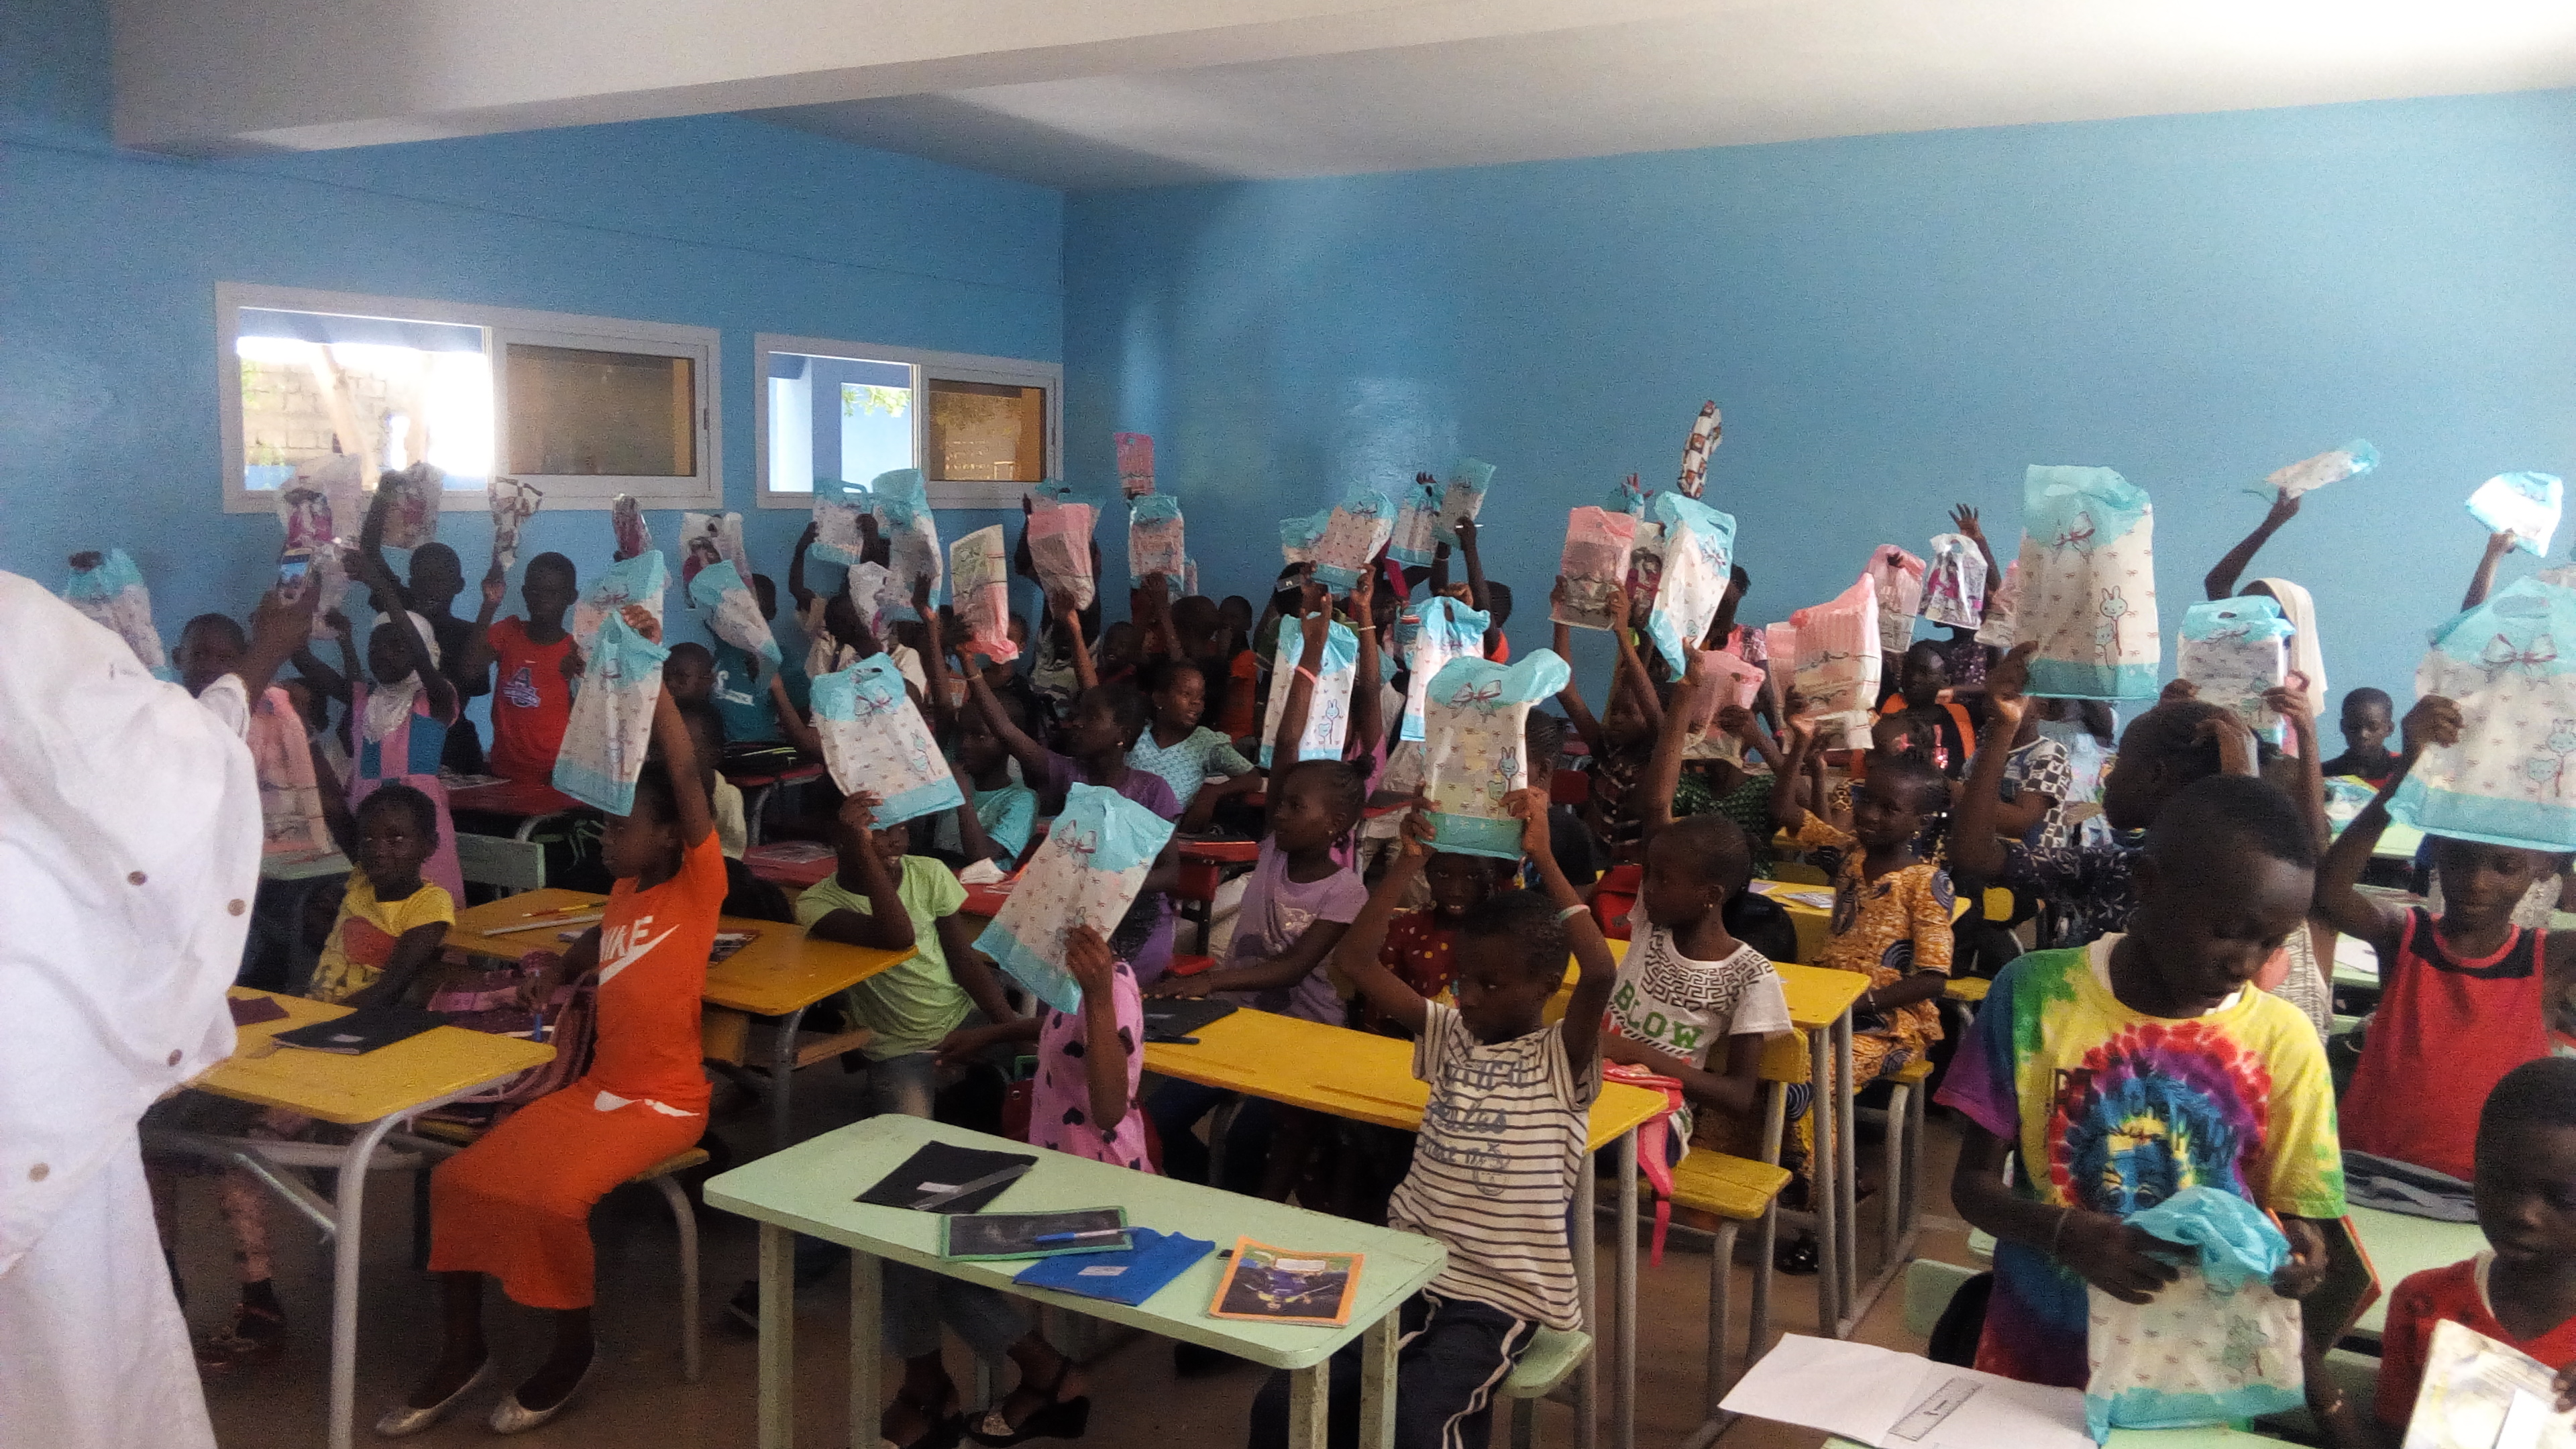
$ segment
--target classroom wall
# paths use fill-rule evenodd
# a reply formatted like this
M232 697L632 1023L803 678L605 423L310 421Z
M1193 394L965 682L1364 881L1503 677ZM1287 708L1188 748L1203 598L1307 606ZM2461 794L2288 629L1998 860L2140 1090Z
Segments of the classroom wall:
M2166 652L2207 567L2265 512L2246 488L2277 467L2360 435L2386 455L2378 474L2318 493L2251 570L2304 582L2318 598L2332 686L2408 687L2426 630L2452 613L2483 542L2460 502L2486 476L2512 469L2576 472L2576 93L2557 92L1863 138L1348 178L1075 194L1067 203L1067 438L1075 481L1112 488L1111 431L1154 433L1163 488L1182 496L1204 579L1254 596L1280 565L1271 521L1319 507L1354 479L1393 482L1469 453L1498 465L1486 517L1492 574L1516 587L1515 648L1539 646L1567 507L1594 502L1626 472L1667 488L1702 399L1725 410L1707 499L1738 516L1750 620L1774 620L1847 586L1878 542L1923 552L1954 501L1977 504L2009 557L2027 463L2108 464L2154 494ZM1608 656L1592 634L1577 653L1597 694Z
M228 280L719 327L725 505L743 512L754 563L781 578L804 512L755 508L753 334L762 331L1048 361L1060 359L1062 196L1053 191L724 116L222 162L186 161L116 150L107 140L107 32L103 5L87 0L40 0L0 8L0 360L0 567L57 585L75 548L123 546L149 583L167 644L187 616L216 609L244 616L273 573L281 531L272 516L223 513L213 284ZM521 551L562 550L587 574L611 559L607 513L565 510L533 519ZM491 544L488 514L447 512L440 530L478 579ZM951 535L996 519L962 511L941 517ZM675 602L673 638L704 637ZM678 515L651 516L660 537L674 537Z

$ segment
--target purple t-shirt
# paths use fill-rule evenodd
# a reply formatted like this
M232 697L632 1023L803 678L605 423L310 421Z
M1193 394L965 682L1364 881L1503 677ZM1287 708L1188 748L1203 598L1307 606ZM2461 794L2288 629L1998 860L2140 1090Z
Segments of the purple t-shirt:
M1286 858L1269 836L1260 842L1257 864L1243 896L1225 966L1230 967L1274 958L1289 951L1311 926L1321 920L1349 924L1366 904L1368 891L1358 874L1345 867L1310 883L1290 879ZM1342 1025L1345 1010L1321 963L1292 985L1253 992L1227 992L1220 995L1253 1008L1329 1024Z
M1119 794L1168 821L1177 821L1182 809L1167 782L1150 771L1130 766L1122 782L1115 788ZM1072 783L1093 784L1078 763L1070 757L1050 751L1043 780L1037 786L1043 804L1051 802L1059 804Z

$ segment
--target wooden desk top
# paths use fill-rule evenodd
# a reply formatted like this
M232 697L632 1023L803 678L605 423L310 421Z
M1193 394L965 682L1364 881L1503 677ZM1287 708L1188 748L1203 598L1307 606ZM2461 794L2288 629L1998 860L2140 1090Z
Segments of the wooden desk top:
M189 1088L298 1113L341 1125L367 1124L497 1080L553 1059L554 1049L542 1043L443 1026L363 1055L351 1056L268 1044L275 1034L350 1014L350 1007L235 987L228 994L235 999L272 999L289 1014L284 1018L240 1027L235 1054L189 1083Z

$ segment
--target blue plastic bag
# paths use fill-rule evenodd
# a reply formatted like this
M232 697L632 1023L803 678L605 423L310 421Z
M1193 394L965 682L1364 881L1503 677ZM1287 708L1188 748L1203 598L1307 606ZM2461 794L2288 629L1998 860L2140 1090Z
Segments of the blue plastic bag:
M811 703L826 762L836 785L846 794L865 789L881 798L875 813L877 826L889 826L961 805L964 797L891 656L879 654L862 659L847 669L817 677L811 682Z
M761 614L757 600L732 562L728 560L700 569L687 590L692 604L707 612L709 629L726 642L761 657L772 670L780 666L782 653L767 619Z
M870 492L877 521L889 544L888 566L906 604L910 602L915 581L927 578L935 599L944 579L945 556L926 494L926 485L921 470L909 468L884 472L871 481Z
M818 477L815 481L813 514L816 535L808 553L814 560L849 567L863 562L865 542L859 519L873 510L874 500L863 486L837 478Z
M1506 667L1472 656L1449 662L1430 682L1425 709L1425 783L1436 850L1514 860L1521 858L1522 822L1505 813L1504 804L1511 792L1528 786L1524 727L1530 705L1561 690L1569 677L1568 665L1550 649L1537 649Z
M587 652L604 623L631 604L644 606L658 621L664 617L668 570L660 550L650 550L614 563L594 575L578 597L572 612L570 630L579 648Z
M1434 527L1439 541L1456 547L1459 543L1456 525L1462 520L1472 520L1477 517L1488 492L1495 465L1471 457L1458 460L1441 491Z
M1315 560L1317 549L1329 523L1332 511L1328 508L1308 516L1285 519L1280 524L1281 543L1284 561L1289 564L1310 564Z
M1077 783L1069 787L1065 804L1046 840L1020 874L1005 904L975 944L1035 995L1060 1012L1079 1011L1082 989L1066 967L1065 937L1073 927L1089 923L1106 940L1133 905L1156 858L1173 833L1174 825L1110 789Z
M2288 1241L2259 1208L2230 1192L2193 1186L2125 1221L2176 1248L2154 1254L2181 1269L2181 1276L2144 1305L2128 1304L2088 1285L2088 1379L2085 1398L2088 1426L2097 1442L2105 1442L2112 1428L2169 1429L2225 1423L2298 1408L2304 1401L2303 1339L2298 1302L2275 1294L2269 1280L2289 1259ZM2176 1354L2174 1345L2191 1345L2195 1351Z
M1316 671L1305 728L1299 739L1296 760L1343 758L1357 658L1357 635L1338 621L1328 626L1322 661L1305 661L1302 621L1294 615L1280 618L1272 688L1262 730L1259 763L1264 770L1271 768L1278 728L1286 706L1294 674L1302 663Z
M1388 557L1405 566L1428 566L1434 562L1437 546L1442 540L1439 531L1442 494L1438 487L1424 478L1418 478L1404 487L1395 525L1388 544Z
M1177 497L1166 494L1146 494L1130 500L1128 548L1130 577L1140 588L1157 573L1167 579L1174 599L1184 596L1187 561L1184 517Z
M2029 693L2034 696L2118 701L2156 698L2161 649L2153 573L2153 515L2149 495L2107 467L2031 465L2027 471L2016 624L2019 641L2039 645L2029 667Z
M72 572L59 596L81 613L120 636L147 670L164 679L174 679L167 654L152 619L150 596L135 565L122 549L109 549L97 568Z
M2459 704L2464 728L2457 747L2429 746L2389 802L2392 819L2432 833L2549 852L2576 850L2576 699L2576 592L2542 576L2517 580L2438 630L2416 676L2418 694L2441 694Z
M1345 593L1356 585L1393 534L1396 510L1393 501L1377 489L1355 488L1329 512L1324 532L1314 545L1314 578L1336 593Z
M608 813L623 816L631 813L635 786L647 757L663 664L669 651L632 630L621 615L611 614L602 621L586 650L582 686L572 704L552 776L554 789ZM644 556L658 561L658 552Z
M2534 472L2515 472L2495 476L2482 485L2467 502L2468 511L2492 533L2510 531L2516 535L2516 546L2538 557L2548 554L2561 515L2562 481L2558 476Z
M1734 518L1676 492L1657 494L1649 509L1649 518L1663 527L1661 574L1646 624L1646 633L1678 679L1687 667L1688 651L1700 646L1731 582L1731 557L1736 525Z
M2285 466L2268 475L2261 485L2249 487L2246 491L2260 495L2286 494L2294 499L2323 486L2374 471L2380 460L2377 449L2366 440L2356 439L2339 449L2330 450Z
M1423 708L1434 676L1455 658L1483 658L1483 639L1490 625L1489 617L1448 596L1437 596L1422 605L1406 608L1398 618L1399 649L1407 662L1409 677L1403 716L1400 725L1400 739L1411 741L1424 738ZM1404 620L1409 617L1415 624L1410 641L1405 641Z
M2194 604L2185 611L2177 652L2177 675L2197 686L2197 699L2234 711L2259 737L2279 744L2284 721L2263 703L2263 693L2286 682L2288 663L2287 643L2296 631L2271 597L2246 595Z

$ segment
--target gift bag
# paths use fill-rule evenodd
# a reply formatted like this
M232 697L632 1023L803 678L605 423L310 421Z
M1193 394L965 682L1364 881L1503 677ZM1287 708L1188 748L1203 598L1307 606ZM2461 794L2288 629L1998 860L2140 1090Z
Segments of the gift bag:
M572 614L571 631L579 648L587 654L606 620L630 604L642 604L658 621L664 617L664 595L667 585L667 568L659 551L648 551L638 556L618 561L596 575L577 598Z
M153 621L149 593L130 557L121 549L109 549L96 567L72 572L59 596L78 611L122 638L145 669L159 674L169 668L169 660Z
M927 579L934 597L943 583L943 556L922 473L917 469L899 469L880 474L870 485L874 514L881 532L891 544L888 562L899 596L908 608L916 580Z
M1711 730L1719 713L1728 707L1753 708L1767 679L1767 669L1762 665L1746 661L1727 651L1695 651L1702 665L1706 683L1695 706L1689 729L1693 736L1706 736Z
M882 634L889 612L909 607L892 572L886 566L873 562L864 562L851 567L846 578L846 590L871 634Z
M1097 596L1090 554L1097 513L1092 504L1060 501L1030 514L1025 532L1031 563L1043 591L1050 597L1070 594L1077 609L1088 608Z
M398 471L388 470L379 478L378 492L392 492L381 540L382 546L412 551L436 540L446 475L426 462L418 462Z
M950 549L951 591L960 624L969 631L975 647L996 663L1015 660L1019 647L1009 639L1010 608L1008 554L1001 525L991 525L960 538Z
M1625 581L1633 621L1651 610L1660 586L1665 525L1652 517L1640 517L1635 525Z
M2441 694L2460 706L2465 727L2457 747L2428 746L2390 801L2390 816L2400 823L2437 834L2549 852L2576 851L2576 589L2540 578L2525 578L2496 591L2487 602L2441 626L2417 673L2417 694Z
M1441 491L1438 512L1434 525L1438 541L1458 546L1457 523L1477 518L1485 498L1496 466L1473 458L1458 460Z
M2287 682L2288 641L2295 630L2273 599L2261 596L2241 596L2191 605L2184 614L2177 651L2177 675L2197 686L2197 699L2234 711L2257 735L2278 745L2284 721L2263 703L2263 693Z
M964 800L951 771L891 655L879 653L858 661L847 669L813 678L811 692L815 725L833 781L845 795L866 789L880 797L875 822L881 828L960 806Z
M1983 621L1975 637L1978 643L2008 650L2016 641L2018 603L2021 591L2021 566L2017 558L2004 564L2001 580L1983 604Z
M319 642L336 636L325 616L344 605L348 586L340 541L346 529L364 518L363 468L353 455L336 454L305 462L279 491L278 506L287 550L310 550L311 556L304 590L317 599L309 638Z
M654 551L654 541L639 500L630 494L620 493L612 497L611 522L619 559L630 559Z
M1621 482L1608 490L1601 505L1604 511L1642 517L1646 510L1648 491L1643 488L1638 475L1631 473Z
M768 620L761 613L757 599L731 561L720 561L701 569L686 587L691 604L707 612L708 628L721 640L762 658L773 671L781 664L782 654Z
M1677 492L1658 496L1651 508L1664 530L1660 582L1645 624L1645 632L1678 678L1688 663L1687 650L1696 648L1705 637L1730 583L1735 519Z
M1796 667L1798 651L1798 632L1795 623L1784 621L1763 627L1767 687L1771 692L1775 713L1782 719L1786 719L1788 695L1796 687Z
M813 514L815 538L810 548L811 557L820 561L850 567L864 562L865 538L860 519L871 511L873 501L863 487L835 478L817 478Z
M731 562L739 581L747 585L753 573L743 543L741 514L731 512L711 513L686 512L682 514L680 581L685 591L702 570L719 562Z
M1331 518L1332 510L1326 509L1309 516L1282 520L1280 527L1281 541L1284 562L1290 565L1311 564L1316 560L1320 544Z
M1065 803L1046 839L1023 869L1002 908L974 944L1038 998L1060 1012L1079 1011L1082 990L1067 968L1065 938L1074 927L1088 925L1107 940L1134 904L1152 865L1173 832L1173 825L1110 789L1077 783L1069 786Z
M1427 474L1421 474L1405 489L1388 545L1388 557L1405 566L1427 566L1433 563L1441 540L1438 530L1441 507L1441 492Z
M1395 506L1382 492L1360 487L1330 510L1324 532L1314 547L1314 578L1335 593L1346 593L1369 572L1380 550L1389 542L1394 525Z
M1702 495L1708 455L1718 443L1722 432L1719 410L1714 400L1704 402L1685 447L1676 491L1694 500Z
M1558 572L1567 584L1565 600L1552 606L1551 619L1577 627L1604 631L1625 624L1611 617L1608 594L1626 583L1629 556L1639 520L1631 514L1592 507L1571 509Z
M2494 476L2473 493L2467 503L2468 511L2492 533L2510 531L2516 535L2518 547L2537 556L2547 556L2561 514L2562 482L2557 476L2533 472L2516 472Z
M1877 590L1865 575L1828 603L1796 611L1791 620L1794 632L1794 685L1818 720L1820 737L1830 739L1837 730L1847 739L1856 736L1865 748L1874 716L1882 670L1881 638L1877 617ZM1780 641L1771 640L1775 660Z
M1115 450L1122 495L1131 500L1155 493L1153 440L1150 435L1122 432L1114 435Z
M1504 812L1509 793L1527 786L1524 722L1531 704L1561 691L1570 676L1566 663L1549 649L1537 649L1506 667L1474 656L1452 660L1430 682L1425 709L1424 776L1436 851L1518 860L1521 856L1522 822Z
M543 491L512 477L498 476L490 480L488 499L494 532L494 559L497 566L506 571L516 565L521 528L541 507Z
M1176 590L1183 586L1187 563L1184 522L1177 497L1167 495L1145 495L1131 503L1128 548L1131 579L1140 587L1157 573L1169 579Z
M2027 471L2015 642L2036 642L2039 649L2030 663L2028 693L2034 696L2118 701L2155 699L2161 655L2152 556L2153 516L2149 495L2106 467L2032 465Z
M1875 550L1863 573L1876 593L1880 646L1883 652L1901 655L1911 644L1915 620L1920 611L1926 572L1925 561L1900 548L1886 545Z
M1983 617L1987 563L1975 541L1962 534L1947 533L1934 536L1932 543L1933 554L1923 579L1921 616L1930 623L1954 627L1977 628Z
M1284 714L1295 672L1302 664L1317 671L1305 727L1299 739L1296 759L1342 760L1357 659L1357 635L1338 621L1328 626L1322 661L1304 660L1302 619L1292 615L1280 618L1272 682L1261 738L1259 763L1265 771L1271 767L1280 720Z
M2088 1380L2084 1396L2088 1426L2098 1444L2115 1428L2146 1430L2215 1425L2300 1408L2304 1402L2303 1331L2298 1302L2275 1294L2269 1279L2289 1258L2288 1242L2261 1210L2231 1193L2211 1187L2190 1187L2125 1221L2175 1247L2155 1255L2180 1268L2180 1277L2142 1305L2125 1303L2088 1284Z
M598 624L594 636L582 642L585 664L581 686L573 701L551 779L555 789L614 816L631 814L636 783L645 764L668 650L637 633L614 613Z
M2371 472L2379 462L2378 451L2368 441L2355 439L2340 449L2330 450L2275 470L2259 485L2249 487L2246 491L2260 495L2285 495L2295 498L2326 485Z
M1483 638L1490 625L1490 617L1449 596L1436 596L1417 607L1407 607L1399 617L1412 616L1417 626L1403 655L1409 671L1407 695L1399 731L1401 739L1411 741L1424 739L1424 709L1433 677L1452 660L1465 657L1483 658Z

